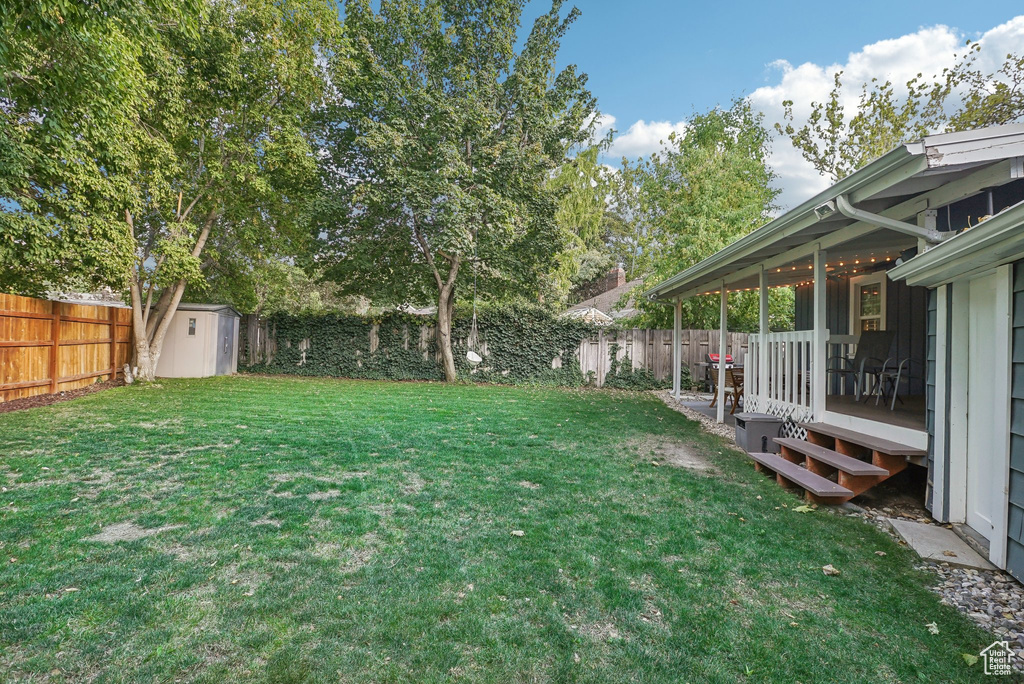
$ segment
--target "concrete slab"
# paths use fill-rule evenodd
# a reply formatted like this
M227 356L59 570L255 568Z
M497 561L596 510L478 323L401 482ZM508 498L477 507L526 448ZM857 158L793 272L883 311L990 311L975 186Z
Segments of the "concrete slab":
M896 519L888 519L889 524L904 541L924 559L940 563L945 562L952 566L989 570L996 568L975 551L951 529L937 525L932 525Z

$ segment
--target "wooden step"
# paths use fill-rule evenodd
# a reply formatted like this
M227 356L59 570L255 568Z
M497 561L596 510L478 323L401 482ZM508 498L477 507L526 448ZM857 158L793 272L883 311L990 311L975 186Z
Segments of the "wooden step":
M822 423L800 423L800 425L810 433L827 436L842 441L861 446L869 450L895 456L927 456L927 451L923 450L851 430Z
M766 469L775 473L779 484L786 487L796 487L804 489L809 499L813 501L832 504L841 503L848 500L854 496L854 492L847 488L813 473L798 465L778 455L769 453L753 453L749 455L755 462L757 469L762 472Z
M890 471L859 459L844 455L830 449L802 440L791 438L774 438L775 443L781 446L826 464L837 470L856 476L888 477Z

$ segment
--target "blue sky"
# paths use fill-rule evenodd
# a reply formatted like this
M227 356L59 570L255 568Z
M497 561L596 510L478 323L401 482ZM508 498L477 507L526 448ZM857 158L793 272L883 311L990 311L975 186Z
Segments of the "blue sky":
M933 74L952 64L965 39L981 40L995 68L1006 52L1024 50L1024 5L1010 1L958 2L939 0L926 3L870 0L856 3L791 3L784 9L772 2L740 0L729 2L676 2L665 0L576 0L582 15L564 39L559 62L576 64L587 73L601 110L621 136L608 161L652 153L669 130L680 128L689 114L729 102L737 96L750 97L770 123L780 118L782 99L796 99L798 112L809 110L811 100L827 97L833 71L842 68L857 84L875 76L901 82L918 72ZM775 141L773 158L785 207L793 206L826 186L783 139ZM534 0L528 14L535 15L544 10L544 3ZM524 30L533 22L528 17Z
M875 42L910 34L925 26L946 25L972 39L1024 12L1024 6L1019 2L906 2L902 0L859 2L793 2L787 10L777 9L779 3L759 1L685 2L658 0L578 0L575 4L583 13L564 41L561 54L565 62L575 62L589 74L591 88L598 96L602 109L615 115L620 122L640 120L679 120L695 110L705 110L778 79L776 70L769 66L781 58L793 64L808 62L827 64L844 61L847 55Z

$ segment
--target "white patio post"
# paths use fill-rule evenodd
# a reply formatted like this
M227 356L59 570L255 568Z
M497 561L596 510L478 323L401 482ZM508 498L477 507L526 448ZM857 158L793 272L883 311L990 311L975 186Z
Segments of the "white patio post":
M673 325L672 346L673 396L678 400L681 395L681 369L682 365L681 352L681 337L682 315L681 306L682 302L681 297L677 297L673 303L674 319Z
M725 415L725 385L726 375L725 371L726 359L726 349L727 321L727 297L728 295L725 280L721 284L720 300L719 359L718 386L717 423L723 423Z
M759 275L759 338L757 366L758 371L757 386L757 404L760 412L767 413L767 404L760 399L767 396L767 390L769 381L768 366L768 347L766 337L769 332L769 299L767 283L764 266L762 264Z
M811 420L817 422L823 420L826 407L826 372L828 335L826 313L826 252L817 247L813 255L813 271L814 275L813 288L813 326L812 373Z

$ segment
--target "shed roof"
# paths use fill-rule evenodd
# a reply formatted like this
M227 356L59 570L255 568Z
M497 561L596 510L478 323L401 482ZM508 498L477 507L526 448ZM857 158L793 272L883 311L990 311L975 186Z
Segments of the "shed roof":
M225 313L237 317L241 317L241 314L235 309L229 305L219 304L182 303L181 303L177 307L177 311L199 311Z

